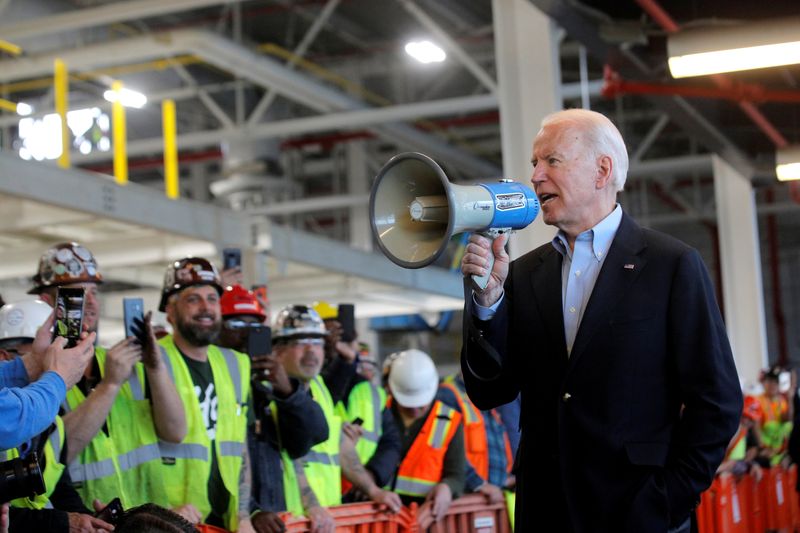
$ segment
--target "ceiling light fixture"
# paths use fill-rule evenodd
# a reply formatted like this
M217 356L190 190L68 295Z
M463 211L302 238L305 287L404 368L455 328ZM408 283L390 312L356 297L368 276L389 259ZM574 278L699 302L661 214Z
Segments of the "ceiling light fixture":
M134 90L126 88L122 88L119 92L109 89L104 92L104 99L113 103L119 99L123 106L128 107L136 108L138 109L143 107L147 102L147 98L144 94Z
M33 113L33 107L29 104L23 102L19 102L16 106L16 111L18 115L23 116L27 116Z
M692 28L669 35L667 43L669 69L674 78L680 78L771 67L800 63L800 18L779 19L738 26Z
M776 152L776 173L779 180L784 181L796 180L800 179L800 145L790 145L783 148L779 148Z
M443 49L429 41L426 40L422 41L411 41L405 45L405 52L421 63L426 64L436 62L442 62L446 58L446 54Z

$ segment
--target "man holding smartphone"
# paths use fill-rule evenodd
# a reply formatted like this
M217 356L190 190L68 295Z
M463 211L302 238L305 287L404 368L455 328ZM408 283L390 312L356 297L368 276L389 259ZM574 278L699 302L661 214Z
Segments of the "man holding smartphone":
M249 422L248 443L253 478L251 511L256 512L251 518L257 531L281 531L272 527L276 523L274 513L286 510L280 452L285 451L292 459L304 456L312 446L326 440L328 433L328 426L321 408L295 378L290 378L273 353L271 344L262 333L269 333L271 329L262 325L266 318L265 312L253 293L238 284L227 288L220 299L222 318L221 346L247 353L251 360L251 382L254 412Z
M172 442L180 441L186 431L184 411L166 365L157 350L148 320L142 339L126 338L108 350L96 346L95 356L86 367L83 378L67 392L63 417L69 453L67 458L73 483L87 506L92 507L95 499L105 502L117 496L126 508L149 502L165 504L167 497L160 475L159 439ZM75 242L55 244L42 255L37 273L33 278L34 286L29 292L53 306L59 287L84 289L83 325L89 332L97 332L99 317L98 285L104 282L94 257L88 249Z
M247 421L250 398L250 361L244 354L216 345L222 325L220 299L223 290L220 277L214 265L205 258L187 257L169 264L166 271L159 309L167 314L174 333L161 339L158 344L170 362L177 390L185 407L188 430L185 438L178 444L161 443L162 471L171 507L182 508L181 514L195 523L201 521L233 531L247 532L254 531L250 518L250 470L246 442Z

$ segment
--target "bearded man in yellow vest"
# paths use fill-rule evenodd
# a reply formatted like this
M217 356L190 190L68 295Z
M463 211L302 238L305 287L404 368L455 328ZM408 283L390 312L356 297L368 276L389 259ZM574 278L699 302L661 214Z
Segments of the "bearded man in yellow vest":
M105 503L118 496L125 509L150 502L166 505L166 493L160 479L160 458L158 441L179 442L187 432L182 404L173 384L166 364L158 352L148 319L141 325L141 339L130 337L122 340L109 349L95 347L95 356L86 368L83 379L67 391L63 419L66 435L70 475L74 485L87 507L92 507L97 499ZM104 281L94 256L86 247L74 242L65 242L53 246L42 255L30 294L34 294L53 307L58 288L84 288L83 326L90 332L97 332L100 310L97 286Z
M194 523L201 521L233 531L254 532L249 516L250 474L246 442L247 415L250 392L250 361L244 354L214 345L221 328L220 294L224 291L216 269L206 258L188 257L174 262L167 268L159 310L166 312L174 333L159 340L162 352L168 357L177 390L186 411L187 436L178 444L161 443L162 473L170 504L183 516Z
M380 489L360 461L355 449L355 442L360 431L350 424L343 424L343 420L336 414L334 401L324 379L319 375L324 361L324 339L327 333L323 321L315 310L304 305L293 305L283 309L277 314L273 328L274 352L290 377L298 379L304 390L310 391L313 398L321 407L328 425L328 439L312 447L310 452L303 457L293 460L283 450L284 464L284 487L287 509L294 514L306 514L311 518L314 531L333 531L333 520L325 507L341 504L341 479L342 475L372 500L388 507L391 512L398 512L401 507L400 499L396 494Z
M453 499L461 495L464 489L466 461L462 416L458 411L435 399L438 387L438 376L435 365L429 355L415 348L389 356L392 362L389 368L388 382L392 412L403 437L402 446L402 458L391 485L392 490L400 494L404 504L427 501L432 502L432 514L435 520L441 519L446 513Z

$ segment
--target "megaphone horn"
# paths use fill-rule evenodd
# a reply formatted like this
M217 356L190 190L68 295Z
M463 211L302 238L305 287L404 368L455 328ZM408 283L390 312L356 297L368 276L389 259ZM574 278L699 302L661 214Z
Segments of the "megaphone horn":
M453 235L464 232L478 232L491 238L516 229L521 229L533 222L540 209L538 198L530 188L512 180L502 179L495 183L472 185L457 185L450 182L442 168L431 158L421 153L409 152L393 156L380 170L373 184L370 197L370 220L373 233L381 250L391 261L404 268L419 268L429 265L442 254ZM490 257L486 276L472 276L473 283L480 291L486 287L495 258Z

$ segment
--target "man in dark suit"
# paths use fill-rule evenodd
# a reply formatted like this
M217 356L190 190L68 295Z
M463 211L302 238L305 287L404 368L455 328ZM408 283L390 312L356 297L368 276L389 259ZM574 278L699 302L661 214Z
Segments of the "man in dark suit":
M538 524L556 522L564 532L656 533L688 530L690 514L710 482L737 427L742 407L742 397L733 358L709 276L697 251L666 235L640 227L616 203L616 194L624 185L628 163L624 140L611 122L601 114L584 110L567 110L546 117L533 145L533 184L541 204L544 222L560 229L555 239L509 264L504 235L493 241L473 234L462 262L463 275L483 275L490 248L496 257L489 283L483 291L466 291L465 332L462 367L468 393L478 408L489 409L510 401L522 392L522 439L516 460L517 494L516 531L535 531Z

